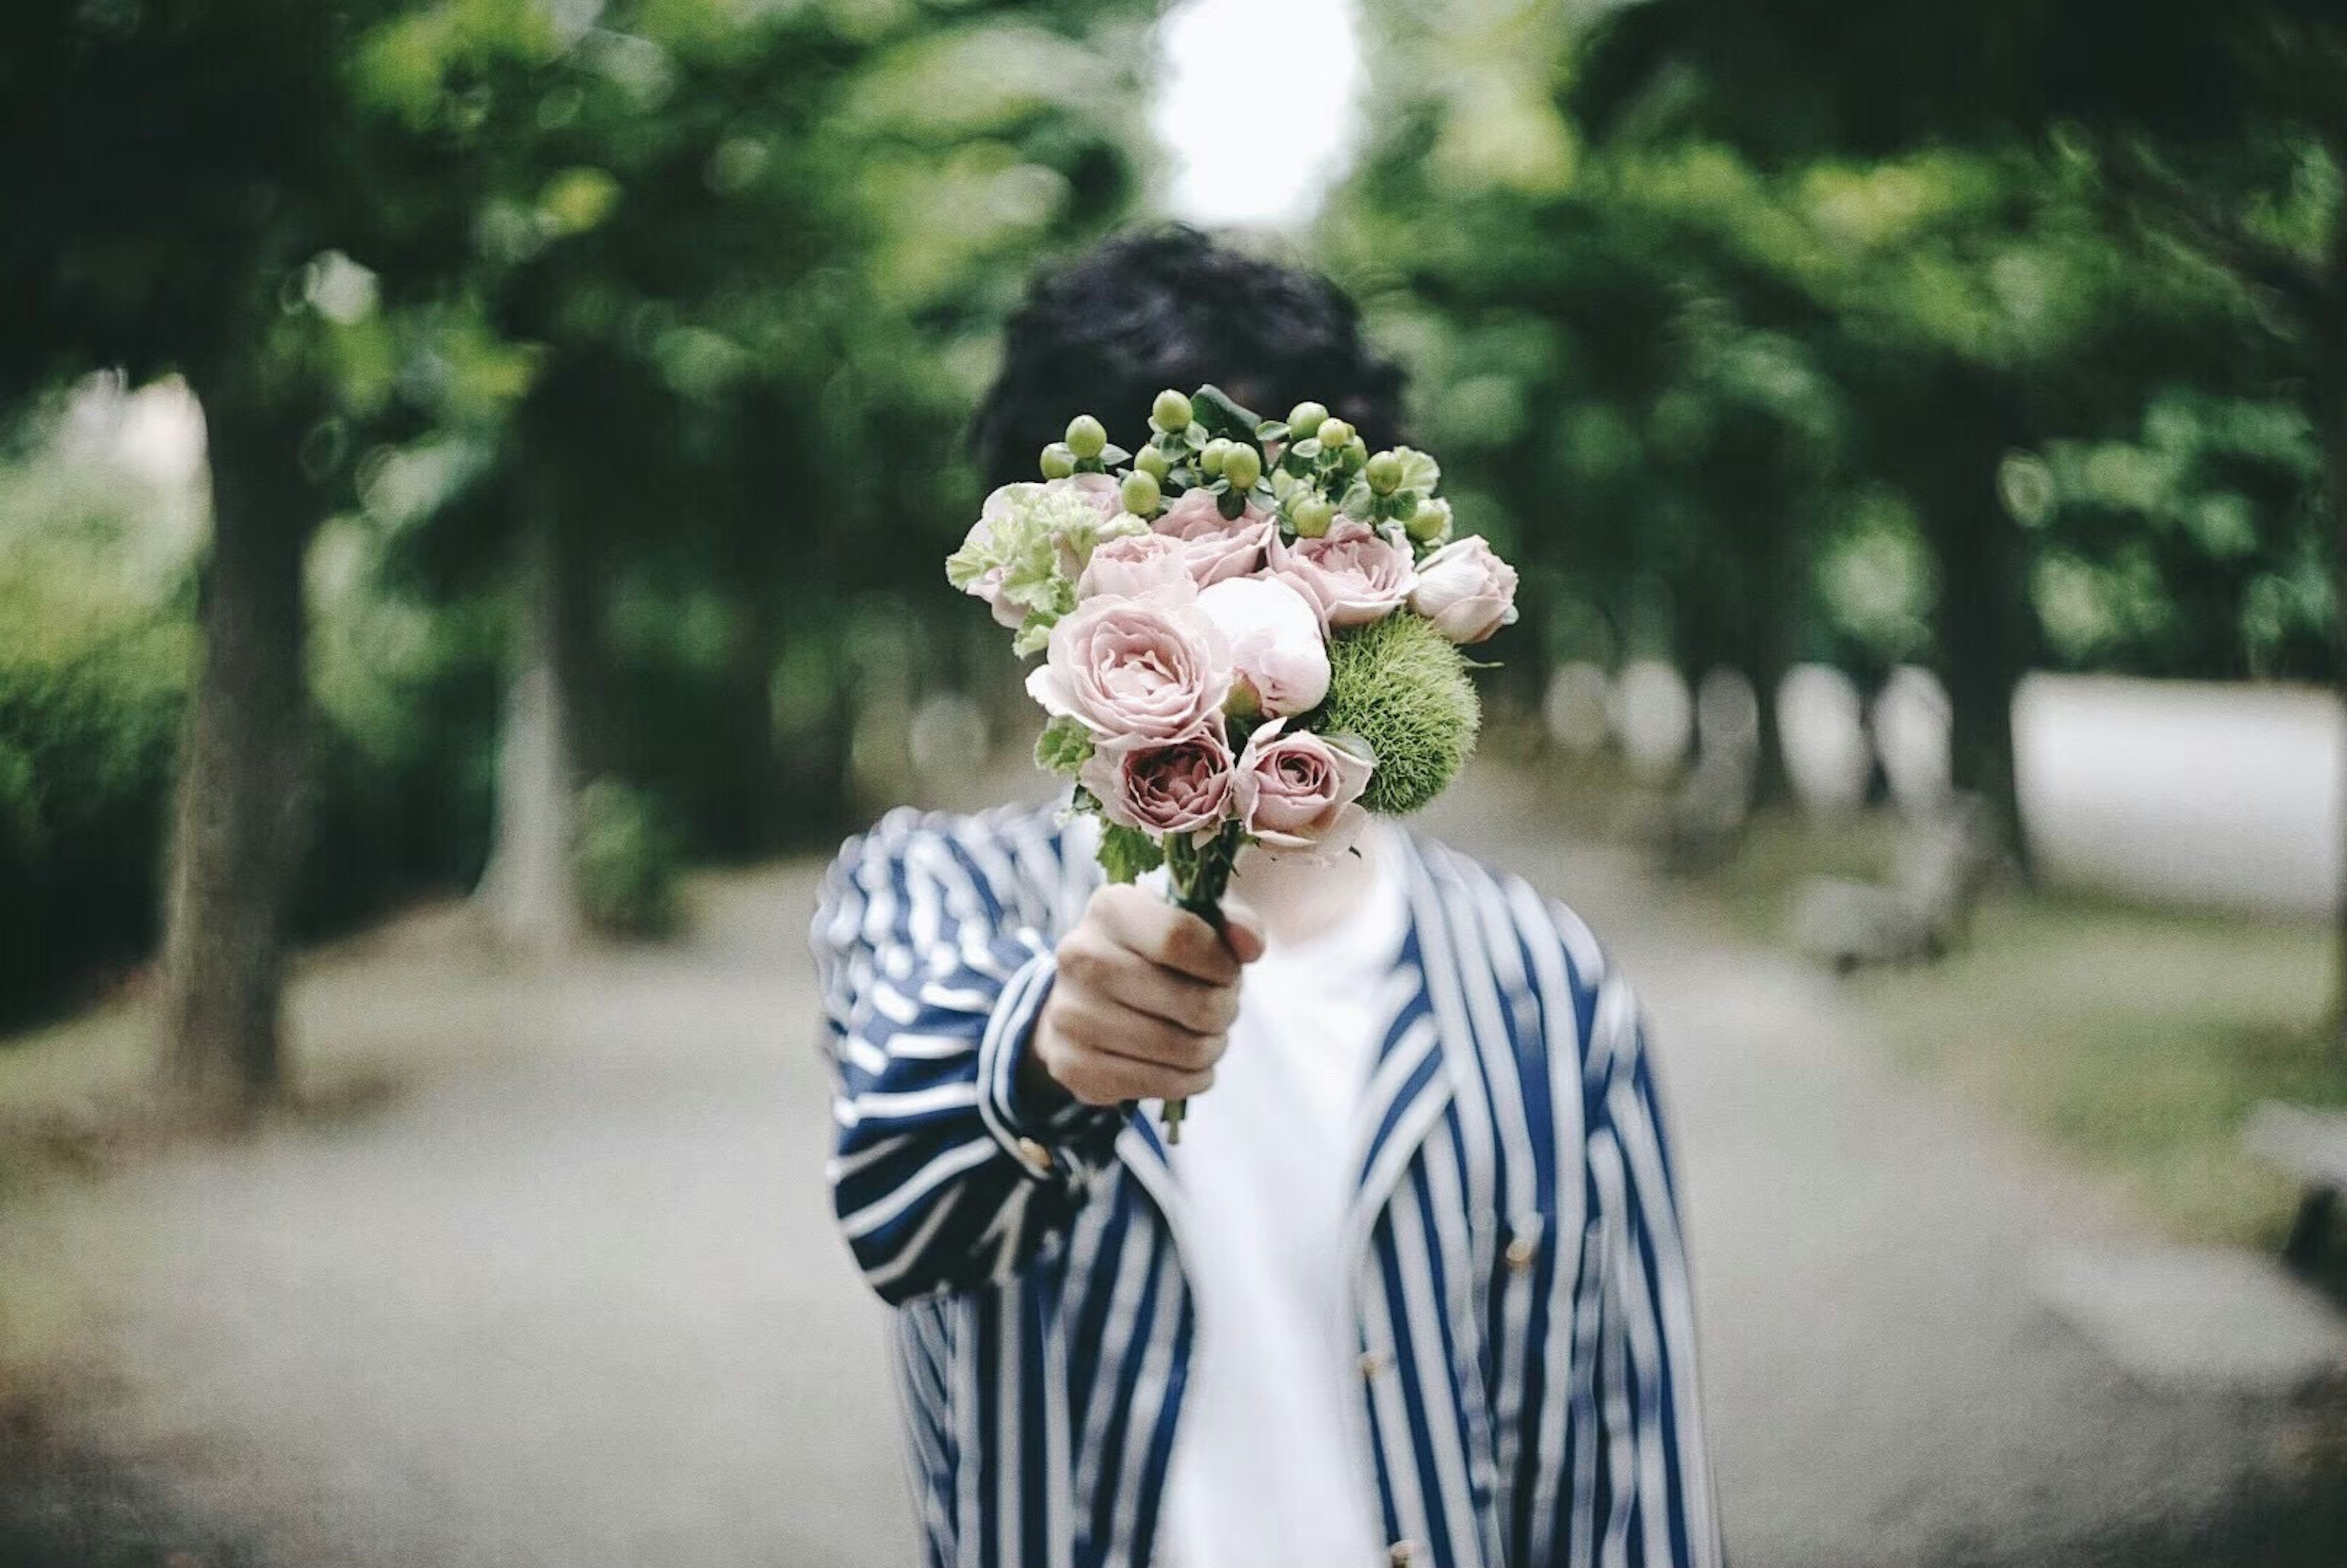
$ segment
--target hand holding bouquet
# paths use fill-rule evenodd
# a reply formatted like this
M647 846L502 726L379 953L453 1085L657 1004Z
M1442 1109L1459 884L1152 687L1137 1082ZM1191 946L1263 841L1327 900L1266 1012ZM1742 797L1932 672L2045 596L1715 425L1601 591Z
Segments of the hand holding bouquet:
M1478 538L1455 538L1435 459L1404 446L1371 454L1356 432L1317 403L1299 404L1284 421L1262 421L1211 385L1159 394L1138 453L1112 445L1100 419L1081 414L1041 455L1042 479L997 489L946 569L952 585L987 601L1021 654L1044 653L1027 687L1050 717L1036 749L1040 764L1075 778L1074 809L1103 818L1100 859L1112 881L1128 882L1163 865L1178 904L1221 929L1220 903L1240 849L1251 841L1277 855L1328 856L1349 849L1368 811L1407 815L1433 799L1471 753L1481 712L1458 645L1479 642L1514 619L1515 572ZM1168 1141L1178 1141L1183 1102L1164 1108Z

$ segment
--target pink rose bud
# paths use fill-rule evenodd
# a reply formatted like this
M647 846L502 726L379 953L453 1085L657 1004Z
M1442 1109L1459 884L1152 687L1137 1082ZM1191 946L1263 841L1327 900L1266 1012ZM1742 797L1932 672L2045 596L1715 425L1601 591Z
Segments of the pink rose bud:
M1076 587L1080 601L1102 594L1136 599L1157 589L1192 583L1185 542L1163 534L1143 533L1108 539L1096 548Z
M1084 602L1051 627L1045 662L1029 674L1029 693L1052 715L1072 717L1102 740L1165 743L1187 738L1217 723L1232 681L1221 632L1197 610L1195 590L1185 582L1133 598L1102 596Z
M1236 519L1222 518L1215 495L1203 487L1193 487L1176 499L1154 523L1154 531L1184 541L1193 578L1200 587L1255 572L1264 563L1265 554L1277 532L1271 513L1250 504Z
M1198 609L1217 626L1226 641L1236 686L1246 688L1258 712L1274 716L1297 714L1316 707L1327 694L1331 670L1317 609L1290 585L1275 579L1250 577L1221 580L1199 591Z
M1323 536L1286 543L1275 537L1269 554L1273 571L1314 603L1325 622L1333 628L1367 624L1382 619L1404 604L1413 586L1410 551L1356 518L1339 516Z
M1308 731L1286 731L1286 720L1276 720L1254 732L1239 761L1234 788L1235 810L1245 830L1269 849L1310 850L1325 856L1343 851L1357 837L1367 815L1358 803L1375 764L1355 752Z
M1518 618L1514 600L1518 580L1517 571L1494 553L1481 537L1471 536L1441 547L1419 566L1417 585L1409 598L1410 608L1431 622L1448 640L1460 644L1481 642Z
M1234 783L1232 753L1218 730L1209 729L1171 743L1127 742L1106 744L1095 752L1080 771L1080 782L1099 799L1110 822L1158 836L1214 832L1230 814Z

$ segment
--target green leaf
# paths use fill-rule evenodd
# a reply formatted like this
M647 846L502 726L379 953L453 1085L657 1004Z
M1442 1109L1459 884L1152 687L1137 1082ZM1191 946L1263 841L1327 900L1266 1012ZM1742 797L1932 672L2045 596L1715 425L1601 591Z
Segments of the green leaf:
M1374 495L1365 479L1356 478L1338 503L1339 511L1349 517L1363 518L1369 516Z
M1255 438L1260 444L1286 440L1290 433L1288 425L1285 422L1267 420L1256 425L1255 432Z
M1290 460L1308 463L1320 456L1322 448L1317 437L1307 437L1296 443L1288 450L1286 456Z
M1165 856L1160 845L1140 830L1108 823L1104 825L1097 858L1112 884L1129 884L1162 865Z
M1130 462L1132 453L1110 442L1098 456L1098 461L1107 466L1113 466Z
M1052 719L1039 734L1035 748L1035 759L1039 766L1054 773L1073 776L1092 756L1094 747L1092 735L1080 722L1069 716L1061 715Z
M1231 487L1226 483L1217 482L1217 511L1224 519L1235 520L1242 515L1247 504L1248 495Z
M1193 395L1194 413L1198 423L1209 426L1214 434L1237 438L1247 437L1263 420L1255 413L1237 404L1216 386L1209 384L1200 387Z

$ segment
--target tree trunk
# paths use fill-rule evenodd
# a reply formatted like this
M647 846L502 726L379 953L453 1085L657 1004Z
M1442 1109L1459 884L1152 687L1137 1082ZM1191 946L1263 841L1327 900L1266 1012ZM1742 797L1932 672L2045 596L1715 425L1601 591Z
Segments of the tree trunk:
M575 648L579 633L577 565L569 560L559 520L543 497L531 497L522 530L514 669L509 678L500 738L492 849L477 895L499 938L519 949L542 956L557 955L575 945L582 927L572 864L576 797L580 779Z
M2334 635L2338 640L2336 678L2343 704L2347 704L2347 204L2342 204L2336 221L2322 309L2317 323L2316 360L2321 384L2320 409L2324 425L2327 487L2334 534ZM2347 755L2342 755L2339 899L2333 1057L2347 1064ZM2333 141L2334 159L2347 166L2347 142Z
M2014 436L1999 389L1991 378L1960 384L1946 453L1960 467L1945 476L1940 493L1960 498L1952 505L1932 508L1924 520L1940 579L1934 630L1952 707L1951 763L1952 783L1983 797L2000 833L2025 866L2027 853L2017 801L2012 723L2013 696L2036 647L2024 541L1998 495L1998 467Z
M208 410L213 519L210 558L204 569L199 657L182 743L167 880L160 1045L164 1088L179 1106L205 1115L232 1115L251 1108L280 1085L283 1071L281 1025L284 921L302 845L302 782L307 711L304 671L303 555L315 518L296 460L297 436L268 419L244 423L224 407Z

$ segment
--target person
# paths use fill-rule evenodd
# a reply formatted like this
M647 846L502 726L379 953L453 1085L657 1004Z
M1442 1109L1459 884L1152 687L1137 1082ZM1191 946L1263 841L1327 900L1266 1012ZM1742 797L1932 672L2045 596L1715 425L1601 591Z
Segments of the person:
M837 1092L831 1180L838 1219L866 1282L896 1309L895 1357L916 1510L932 1568L1526 1568L1716 1564L1720 1553L1695 1368L1693 1315L1668 1153L1636 1002L1581 921L1524 883L1389 824L1325 865L1245 852L1233 883L1225 936L1145 886L1103 886L1087 819L1018 805L965 817L897 811L841 850L813 923ZM1364 347L1352 304L1330 284L1173 229L1118 239L1040 282L1010 327L1003 370L975 431L982 464L999 479L1020 477L1074 410L1145 407L1157 389L1214 381L1257 407L1317 397L1378 440L1396 432L1399 375ZM1181 1141L1170 1146L1141 1102L1192 1097Z

